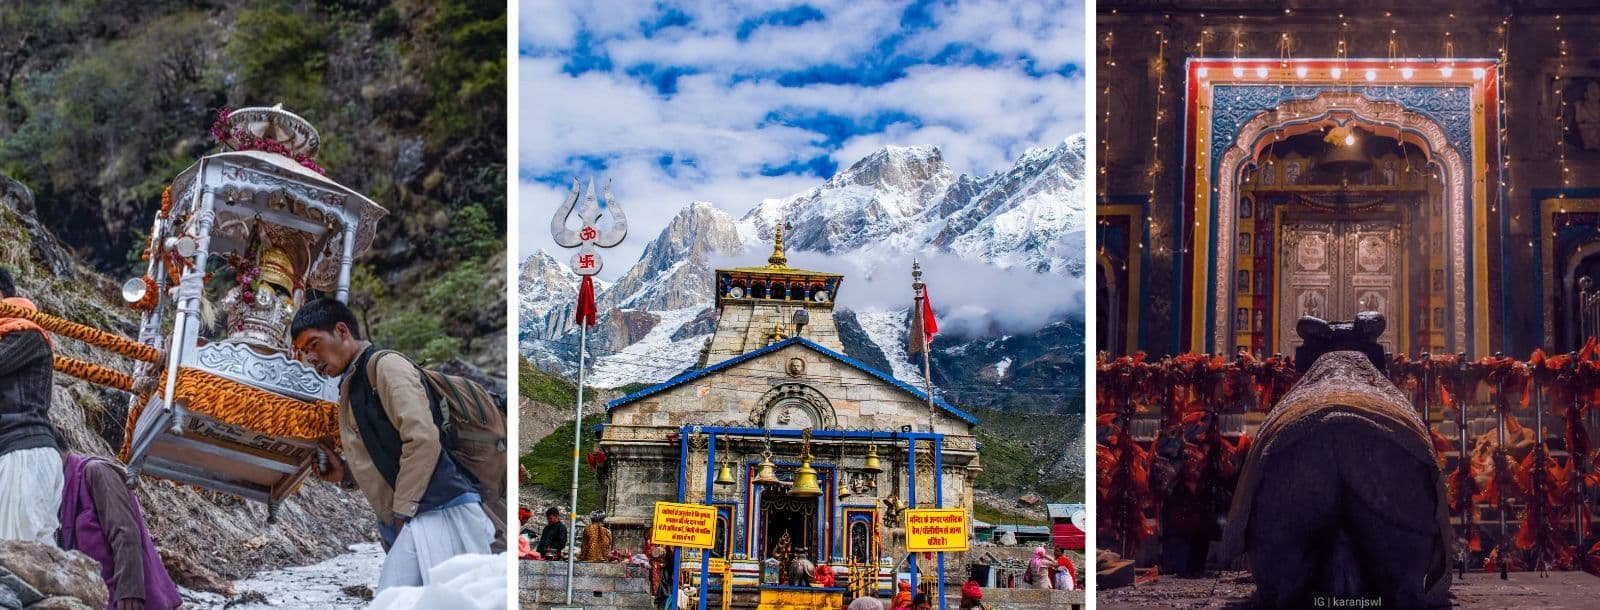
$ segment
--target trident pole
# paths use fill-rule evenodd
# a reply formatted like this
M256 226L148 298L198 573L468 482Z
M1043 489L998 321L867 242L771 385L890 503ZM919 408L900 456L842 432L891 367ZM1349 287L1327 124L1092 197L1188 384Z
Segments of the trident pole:
M924 315L925 307L925 284L921 279L920 264L914 261L913 269L915 310L915 315L919 321L917 327L922 336L913 339L921 341L921 349L925 389L929 411L929 435L936 434L936 410L931 375L930 345L927 336L927 321ZM944 555L942 551L938 553L938 571L934 594L939 599L938 607L942 610L946 607L943 590L944 578ZM935 481L935 506L942 508L942 490L939 482L940 470L937 466L934 473ZM935 445L932 449L936 459L942 458L939 451L942 439L930 436ZM912 497L912 506L916 507L916 498ZM911 459L916 459L914 450ZM910 442L914 448L916 441Z
M576 522L578 515L577 503L578 499L579 476L582 430L584 383L584 369L586 346L587 324L580 324L580 345L577 390L577 403L574 440L574 448L572 456L572 471L570 497L569 535L567 545L567 561L566 604L571 605L573 600Z

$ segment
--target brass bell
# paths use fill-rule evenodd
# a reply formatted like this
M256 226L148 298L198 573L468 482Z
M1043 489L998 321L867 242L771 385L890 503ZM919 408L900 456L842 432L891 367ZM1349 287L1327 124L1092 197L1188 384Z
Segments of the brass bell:
M817 482L817 471L810 466L809 456L806 456L799 468L796 470L793 487L788 493L792 496L799 497L816 497L821 495L822 491Z
M714 482L719 485L734 485L736 482L730 463L724 462L720 467Z
M758 466L758 470L756 476L752 482L756 484L767 485L773 485L781 483L775 473L775 466L771 460L771 453L768 451L762 454L763 460Z
M849 497L854 494L850 486L844 476L839 476L838 487L836 495L841 500Z
M883 471L875 445L869 445L869 449L863 466L858 470L871 474L879 474Z

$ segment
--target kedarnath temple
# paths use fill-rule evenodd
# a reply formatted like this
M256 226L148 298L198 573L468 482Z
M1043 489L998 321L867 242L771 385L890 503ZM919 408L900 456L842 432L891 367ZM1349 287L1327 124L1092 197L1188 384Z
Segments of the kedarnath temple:
M1596 421L1588 389L1600 380L1600 362L1591 346L1600 322L1600 86L1600 13L1579 3L1538 0L1409 2L1105 0L1098 5L1097 238L1099 546L1127 556L1127 571L1098 581L1101 589L1131 585L1147 568L1190 576L1243 567L1219 549L1226 517L1257 511L1248 534L1293 530L1296 511L1261 513L1271 493L1239 499L1270 436L1275 421L1383 403L1363 416L1404 432L1366 432L1371 453L1401 442L1434 478L1383 486L1389 501L1413 491L1429 499L1391 506L1393 516L1440 510L1450 570L1469 580L1473 571L1600 570L1600 537L1592 527ZM1338 478L1331 457L1290 473L1306 486ZM1257 568L1281 569L1256 548ZM1318 370L1315 356L1343 353ZM1395 475L1399 462L1366 471ZM1316 385L1337 369L1341 383ZM1256 591L1270 597L1275 580Z
M780 232L767 266L716 270L718 325L702 354L700 365L659 384L608 403L596 446L604 455L602 502L618 548L639 548L646 539L656 501L685 502L717 507L716 541L705 565L725 565L735 602L754 601L757 587L785 584L780 573L793 555L833 567L840 587L889 594L894 573L915 574L918 581L932 583L940 566L950 574L965 574L964 552L911 561L905 552L903 513L907 508L972 508L973 478L980 468L973 416L846 355L832 313L843 276L791 268L784 257ZM684 550L680 562L692 580L703 564L698 551Z

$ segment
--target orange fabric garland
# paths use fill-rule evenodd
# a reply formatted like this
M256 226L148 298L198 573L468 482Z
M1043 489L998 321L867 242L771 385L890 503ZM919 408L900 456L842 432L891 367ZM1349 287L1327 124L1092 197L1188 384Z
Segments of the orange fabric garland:
M240 427L269 436L315 442L327 441L337 448L341 445L338 426L338 405L329 401L306 402L282 396L196 369L180 368L174 393L175 401L183 401L189 410L215 419L220 422ZM134 428L150 397L144 396L129 414L121 457L127 462Z
M125 357L146 362L155 362L160 358L156 349L136 341L52 316L12 305L8 303L0 302L0 317L12 317L26 319L32 321L49 332L75 339L109 350Z
M59 372L88 382L97 385L107 386L124 391L131 391L134 381L131 375L89 362L57 355L53 359L53 368Z

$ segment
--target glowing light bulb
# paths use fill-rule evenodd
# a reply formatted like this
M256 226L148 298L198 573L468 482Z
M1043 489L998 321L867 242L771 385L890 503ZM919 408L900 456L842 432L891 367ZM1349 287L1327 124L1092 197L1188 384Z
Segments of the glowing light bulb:
M1243 77L1244 71L1242 67L1233 67L1233 76L1237 78Z
M1472 68L1472 74L1475 79L1481 79L1484 74L1483 68Z
M1207 67L1200 67L1197 72L1198 76L1202 77L1206 77L1209 71Z
M1355 144L1355 137L1352 135L1346 135L1344 139L1345 145L1349 146Z
M1296 67L1296 73L1297 77L1303 79L1307 77L1308 71L1307 67L1303 66Z
M1267 76L1268 72L1267 68L1263 67L1257 67L1255 71L1258 78L1264 78Z
M1342 74L1342 69L1337 67L1331 69L1331 75L1333 79L1339 79Z
M1450 78L1453 74L1453 67L1449 66L1444 66L1440 71L1444 78Z
M1406 67L1401 69L1401 74L1404 79L1410 79L1413 77L1414 71L1412 67Z
M1376 72L1372 69L1368 69L1365 73L1365 79L1370 82L1376 80Z

